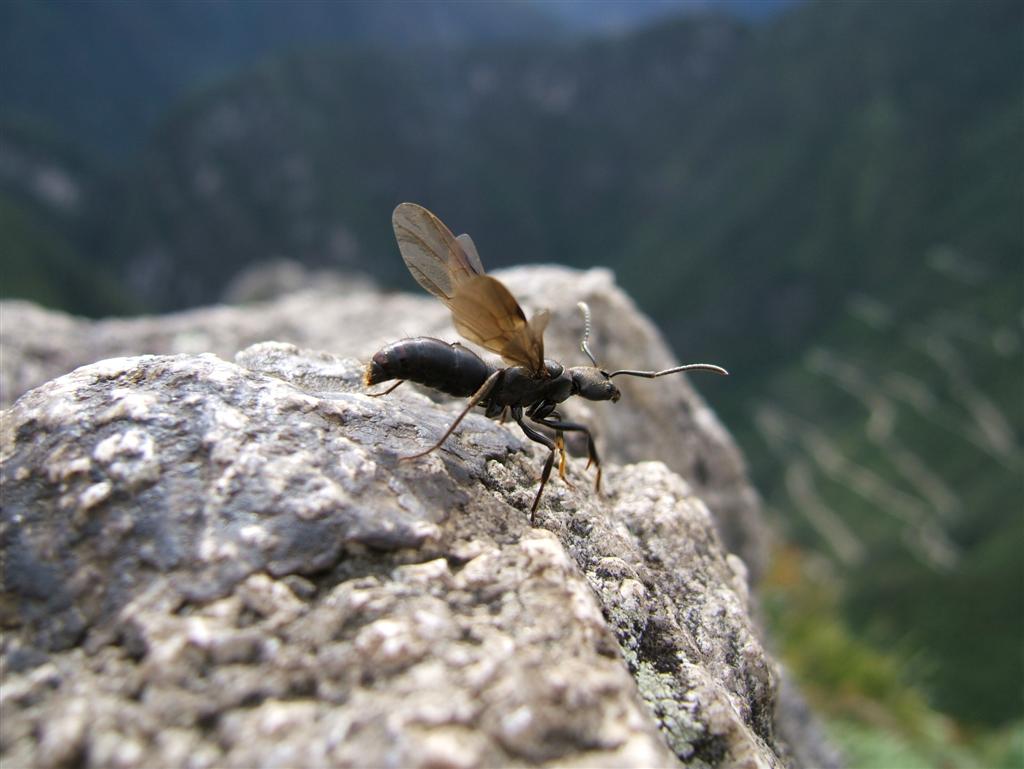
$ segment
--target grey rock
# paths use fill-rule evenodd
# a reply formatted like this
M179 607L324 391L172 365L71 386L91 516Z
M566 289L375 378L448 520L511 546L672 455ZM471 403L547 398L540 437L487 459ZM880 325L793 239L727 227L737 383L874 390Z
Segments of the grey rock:
M5 766L586 766L796 766L796 753L779 737L778 674L751 621L746 566L722 547L709 510L691 484L660 462L619 464L620 446L609 440L606 495L595 495L582 462L570 462L569 484L552 480L532 529L528 513L543 452L508 426L471 414L441 450L412 462L398 460L443 432L459 404L438 404L411 387L379 400L363 394L360 361L268 342L242 351L234 364L210 354L122 357L91 364L30 391L3 415L0 443L4 494L0 536L3 582L0 598L0 755ZM144 330L128 321L64 322L95 344L159 334L198 333L198 318L180 317ZM725 435L694 401L689 416L709 444ZM408 297L376 297L380 316L402 304L426 308ZM601 333L602 358L626 352ZM217 333L227 339L232 310L224 308ZM615 435L614 417L602 418L603 439ZM285 316L287 299L263 309ZM681 380L678 399L693 397ZM405 317L420 333L422 317Z
M156 317L87 321L16 301L0 302L0 404L7 406L26 391L75 368L105 358L142 354L213 353L227 360L249 345L272 339L365 361L384 344L406 336L431 336L457 341L446 307L430 296L384 293L367 288L361 279L339 275L331 279L320 276L320 285L244 307L216 306ZM567 416L592 426L603 459L624 464L658 458L683 477L708 505L728 549L743 558L755 583L762 572L770 536L762 517L759 500L747 478L742 458L730 436L684 375L654 380L621 378L622 400L618 403L588 403L575 398L566 404ZM664 368L678 363L661 337L603 268L581 272L560 267L527 267L497 272L529 312L548 307L553 316L546 335L546 355L572 365L587 363L578 349L583 323L575 303L586 300L593 310L594 328L590 344L601 364L611 368ZM716 376L704 373L693 377L711 395L721 383ZM728 350L716 363L729 367ZM570 449L581 455L581 446L570 443Z
M256 263L238 273L226 286L222 295L223 301L229 304L243 304L271 300L296 292L315 288L321 291L330 291L338 296L375 290L371 279L360 274L344 273L335 270L311 268L297 261L288 259L275 259Z

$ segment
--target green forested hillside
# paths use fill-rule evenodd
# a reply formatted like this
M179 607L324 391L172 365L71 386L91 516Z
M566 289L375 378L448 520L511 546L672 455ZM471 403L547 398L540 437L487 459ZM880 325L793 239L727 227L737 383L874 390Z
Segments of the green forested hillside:
M746 65L737 67L740 98L709 118L706 142L722 149L721 136L753 108L764 128L760 140L736 141L729 172L702 171L687 150L680 154L676 172L712 180L713 191L696 193L694 206L666 205L652 237L631 262L640 273L655 266L641 254L676 249L676 281L642 283L638 291L685 346L707 356L740 351L758 380L737 377L728 411L768 502L808 548L823 548L838 564L848 618L857 630L885 648L901 647L915 658L916 677L941 708L962 718L997 721L1021 710L1023 612L1016 587L1024 583L1024 569L1017 554L1024 540L1021 434L1024 423L1024 351L1021 346L1024 185L1024 119L1020 99L1024 65L1019 4L902 4L880 15L855 4L810 8L781 35L761 42ZM671 288L683 282L701 287L691 312L705 323L672 313ZM792 114L802 114L796 134L781 130Z
M71 243L50 227L50 222L39 217L7 196L0 194L0 230L3 234L5 255L0 273L3 285L0 296L30 299L45 306L87 314L128 308L119 292L96 273Z
M569 47L527 46L473 50L457 55L419 51L398 56L365 51L297 55L268 63L250 76L196 97L167 122L124 184L124 200L107 229L112 240L102 252L136 276L133 288L164 308L211 300L240 265L277 255L344 266L363 265L383 279L412 286L399 261L378 258L393 247L388 213L400 199L418 200L483 240L489 266L544 261L590 264L615 260L651 205L653 192L645 179L681 138L676 129L720 83L747 31L733 21L680 22L636 37Z
M106 197L102 192L105 173L73 143L36 123L21 121L0 121L0 232L3 238L0 265L0 297L15 297L33 300L47 306L87 315L129 312L140 308L122 288L113 271L97 264L94 257L97 239L101 237L96 228L104 226L106 213L101 213Z
M836 668L865 650L885 650L881 664L868 653L864 680L877 682L896 670L932 704L968 724L1002 724L1021 717L1024 528L1021 436L1024 432L1024 104L1024 5L1014 0L963 2L811 3L759 28L722 18L690 18L611 40L495 46L452 52L332 50L273 59L180 105L91 219L91 254L153 309L212 301L238 269L260 259L284 257L370 271L385 283L413 288L394 246L388 213L399 200L419 201L474 238L488 267L542 261L611 266L624 286L666 331L682 358L721 361L735 374L716 390L714 406L743 445L772 515L798 546L798 561L836 590L821 619ZM805 617L776 612L781 634L801 649L817 643Z

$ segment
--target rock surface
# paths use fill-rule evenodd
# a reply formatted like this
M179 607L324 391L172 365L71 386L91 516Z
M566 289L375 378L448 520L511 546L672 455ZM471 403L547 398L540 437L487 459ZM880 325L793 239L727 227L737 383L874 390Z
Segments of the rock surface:
M356 293L344 299L309 290L246 308L214 308L157 319L87 322L13 302L1 306L5 397L86 359L130 351L172 349L182 354L118 357L85 366L32 390L1 416L0 451L4 494L0 530L0 758L5 766L637 766L835 766L837 761L767 655L751 618L747 566L722 546L705 495L749 525L718 527L756 555L757 508L731 440L683 379L629 382L620 404L584 404L574 416L594 425L605 462L605 494L596 496L584 461L569 461L568 484L553 477L532 527L528 513L544 452L512 426L470 415L440 451L408 463L398 458L432 443L460 407L410 385L381 400L364 394L361 359L403 332L451 337L443 306L406 296ZM671 362L657 335L601 270L582 274L551 268L507 273L514 291L555 309L547 354L572 361L582 324L571 305L585 297L596 313L593 346L601 362L657 368ZM315 340L356 357L338 357L281 343L259 343L233 355L247 340L274 335ZM630 462L646 449L694 477L685 478L661 462Z
M426 335L456 341L447 308L421 291L420 295L384 293L367 289L362 278L319 278L320 287L290 293L253 305L204 308L165 316L88 321L16 301L0 302L0 405L8 406L25 391L83 365L106 358L141 354L214 353L227 360L249 345L272 339L365 361L385 343L407 336ZM742 458L732 440L683 375L654 380L619 378L624 398L616 404L569 400L565 412L593 428L602 457L621 464L658 458L683 477L708 504L729 550L742 556L755 582L763 568L769 535L761 516L759 501L746 476ZM614 368L661 369L678 363L654 327L615 284L609 271L598 269L582 272L559 267L530 267L497 272L530 313L548 307L553 315L545 336L546 354L571 366L587 363L578 349L583 323L575 303L584 299L592 306L594 327L590 344L600 364ZM696 374L693 379L710 393L724 383L712 374ZM301 277L285 283L286 287L301 284ZM726 350L723 359L714 362L729 367Z
M441 431L451 413L413 390L378 400L361 393L361 364L272 343L245 350L233 364L209 355L148 356L105 360L44 385L23 397L3 419L3 687L0 750L12 766L281 766L285 765L480 766L516 763L591 766L781 766L787 753L774 731L776 674L750 623L743 563L722 551L706 509L684 481L659 463L607 467L611 496L597 497L575 463L569 472L576 488L554 482L531 529L527 512L541 452L501 425L473 414L442 450L412 463L397 458Z

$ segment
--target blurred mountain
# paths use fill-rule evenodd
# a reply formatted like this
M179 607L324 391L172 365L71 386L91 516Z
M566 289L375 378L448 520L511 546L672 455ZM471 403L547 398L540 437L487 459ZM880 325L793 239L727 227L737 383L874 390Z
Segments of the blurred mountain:
M207 0L203 2L96 0L7 0L0 4L0 115L57 127L84 145L116 157L143 144L151 130L179 97L216 84L264 57L293 49L348 45L396 50L428 46L434 49L519 41L550 41L612 31L625 32L668 15L712 9L746 18L765 18L793 4L794 0L603 0L598 3L537 0L502 2L466 2L462 0L301 2Z
M1024 92L1024 7L1017 3L897 3L886 8L852 3L808 7L747 49L748 62L736 66L731 97L708 104L704 134L667 163L672 193L645 223L648 233L625 254L640 300L656 312L685 357L741 356L736 368L759 376L734 378L736 402L722 405L749 456L766 501L806 546L828 552L847 587L845 609L855 628L883 648L906 650L913 660L908 667L942 709L965 719L997 721L1022 712L1020 639L1024 637L1024 609L1019 602L1024 490L1024 353L1021 310L1024 306L1024 114L1019 96ZM666 272L664 281L641 280L657 265ZM668 268L652 255L674 253ZM679 285L698 287L678 296Z
M718 13L749 21L759 21L771 18L803 0L645 0L641 2L608 0L600 2L581 2L577 0L534 0L538 5L573 31L604 34L615 33L626 33L673 16L688 14Z
M422 202L459 231L471 232L488 267L544 261L615 268L624 287L660 322L683 359L720 361L735 375L716 389L716 407L744 445L768 505L802 546L827 558L844 588L844 616L862 639L913 653L905 673L947 712L971 721L996 723L1020 715L1022 542L1023 318L1024 123L1020 98L1024 84L1024 6L1015 0L926 3L813 3L758 26L727 16L676 19L612 39L538 39L438 50L327 49L272 58L181 103L113 187L104 187L102 210L90 216L88 253L155 310L214 301L240 267L283 257L313 265L364 269L386 284L414 289L394 246L388 213L402 199Z
M270 53L295 48L342 44L405 46L429 43L436 46L519 39L548 39L568 33L555 18L533 3L379 2L274 2L270 0L187 2L124 2L120 0L8 0L0 5L0 90L4 112L60 126L84 144L114 154L141 144L154 124L184 92L210 86Z
M425 51L397 54L348 50L296 55L267 62L250 75L193 99L166 122L123 184L124 198L107 229L112 239L105 251L136 292L161 309L192 305L215 299L226 281L245 263L283 257L348 268L363 264L383 281L413 287L401 260L380 260L377 255L394 251L389 212L400 200L415 199L479 238L490 267L548 260L589 265L615 257L664 192L651 174L696 131L698 110L722 88L750 31L737 22L718 18L674 22L628 38L568 45L523 45L439 53Z

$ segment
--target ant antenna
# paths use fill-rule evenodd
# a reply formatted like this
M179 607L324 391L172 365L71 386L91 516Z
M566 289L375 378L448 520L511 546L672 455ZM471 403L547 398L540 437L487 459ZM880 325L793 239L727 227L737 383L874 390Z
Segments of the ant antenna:
M721 375L728 376L728 371L718 365L703 363L694 363L657 371L619 370L609 373L605 372L609 379L621 375L649 378L654 378L687 371L705 371ZM584 332L580 344L580 348L592 362L595 368L599 368L597 363L588 346L588 342L591 331L591 317L589 307L585 302L581 301L576 304L584 315Z
M609 378L619 375L624 375L648 378L655 378L670 374L687 371L698 370L706 371L724 376L728 376L728 371L721 367L713 364L698 363L679 366L659 371L618 370L608 374Z
M591 361L596 369L598 365L588 346L588 341L591 330L591 317L588 305L581 300L577 305L584 315L584 331L580 346L581 351L586 354Z

